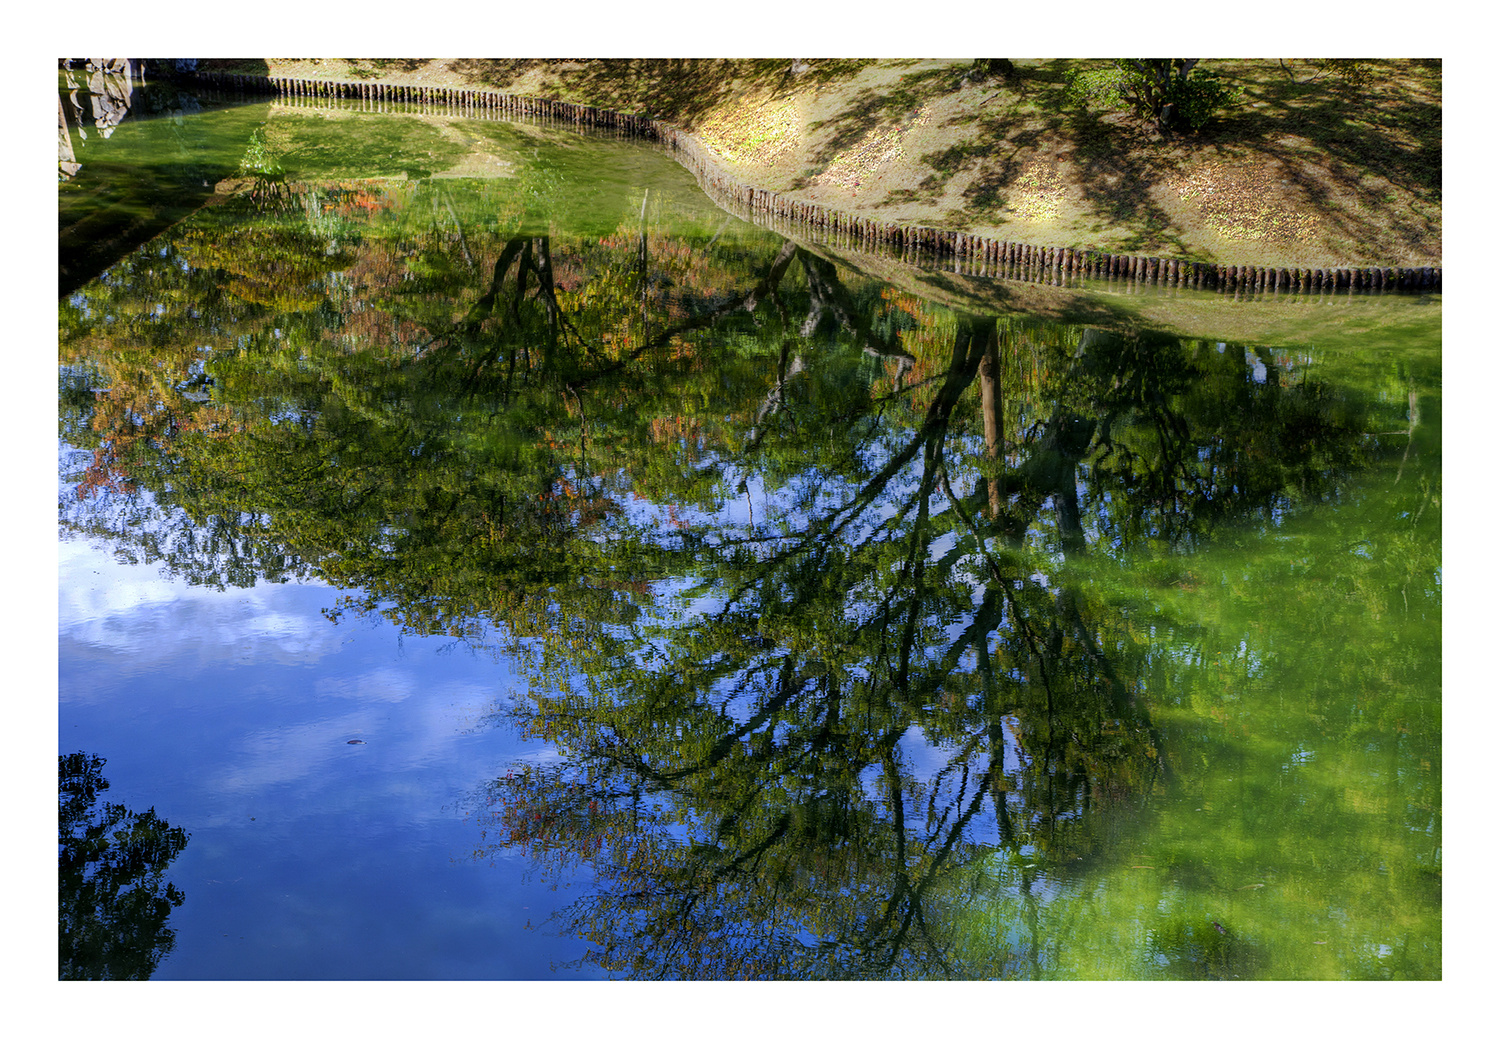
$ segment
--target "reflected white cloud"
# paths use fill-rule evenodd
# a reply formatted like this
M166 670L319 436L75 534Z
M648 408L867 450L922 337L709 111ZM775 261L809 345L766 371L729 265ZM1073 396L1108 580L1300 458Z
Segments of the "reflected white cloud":
M462 681L415 687L415 673L403 674L387 667L332 683L354 696L357 689L373 690L377 698L291 724L248 730L229 748L222 765L206 778L206 786L228 803L275 805L281 820L349 811L367 812L369 805L379 803L381 813L411 822L438 817L449 809L457 793L473 789L493 776L512 740L501 733L475 734L463 722L494 698L493 688ZM398 686L419 694L392 701L377 699ZM327 711L329 700L307 704L308 711Z
M336 651L349 635L347 629L328 623L308 601L324 597L331 601L335 593L324 585L264 584L244 589L218 590L187 585L163 576L158 566L121 564L100 549L81 541L67 541L58 546L58 634L76 658L117 653L136 671L159 669L171 660L173 667L203 665L213 660L238 664L306 662ZM63 689L63 696L78 695L76 690Z
M407 699L417 687L417 675L385 666L363 674L331 676L320 679L312 686L316 695L382 702L397 702Z
M212 781L213 788L225 793L259 792L290 784L323 786L342 779L347 768L334 763L340 758L352 766L356 755L367 755L370 744L351 746L348 739L373 737L383 715L376 707L365 707L347 713L291 725L248 732L231 756L233 760ZM326 811L331 805L319 804L319 811Z

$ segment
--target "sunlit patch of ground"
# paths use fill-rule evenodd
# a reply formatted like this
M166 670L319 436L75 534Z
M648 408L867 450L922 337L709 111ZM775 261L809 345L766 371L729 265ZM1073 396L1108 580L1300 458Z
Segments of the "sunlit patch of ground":
M1033 161L1015 182L1008 199L1007 208L1018 217L1034 221L1052 221L1058 218L1060 207L1068 191L1062 178L1051 164Z
M793 157L802 142L804 121L796 97L762 97L742 99L743 103L716 111L697 126L697 135L720 155L732 162L776 166Z
M1268 164L1237 165L1221 162L1207 162L1179 175L1172 185L1181 200L1194 206L1202 218L1206 229L1220 238L1280 244L1313 242L1318 238L1322 225L1320 218L1292 199L1285 183Z
M931 120L931 106L927 105L903 125L876 128L869 131L851 147L840 153L818 173L809 179L809 184L836 186L853 190L873 182L889 171L902 166L909 160L905 144L910 136L928 125Z

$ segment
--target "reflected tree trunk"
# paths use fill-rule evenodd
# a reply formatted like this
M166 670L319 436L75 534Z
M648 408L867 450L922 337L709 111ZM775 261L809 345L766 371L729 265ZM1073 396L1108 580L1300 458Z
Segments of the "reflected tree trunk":
M856 305L839 277L837 269L831 261L799 248L798 253L802 261L808 282L810 299L808 316L801 329L801 336L810 338L829 317L853 333L862 350L871 356L897 359L902 375L915 363L915 358L892 337L876 335L872 329L869 314Z
M980 365L981 398L984 433L988 458L998 466L1003 464L1003 442L1002 438L1003 396L1000 384L1000 360L997 338L992 337ZM999 517L1003 504L999 482L993 476L986 479L988 490L988 506L987 517L992 522Z
M58 162L60 179L71 179L81 168L81 163L77 163L60 94L58 100Z
M756 413L755 424L746 443L746 452L753 451L759 446L767 428L766 420L780 411L785 403L786 389L791 380L804 371L805 365L800 351L787 362L792 341L788 338L782 345L777 372L777 380Z

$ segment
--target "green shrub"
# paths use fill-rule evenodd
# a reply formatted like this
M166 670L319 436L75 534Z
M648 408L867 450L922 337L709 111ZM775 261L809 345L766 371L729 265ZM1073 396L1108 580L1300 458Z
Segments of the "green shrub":
M1163 133L1182 128L1199 129L1218 113L1239 103L1242 93L1238 87L1224 83L1215 71L1197 69L1198 59L1116 59L1106 68L1074 72L1069 76L1068 93L1074 103L1087 106L1092 104L1114 109L1130 109L1139 117L1152 120Z

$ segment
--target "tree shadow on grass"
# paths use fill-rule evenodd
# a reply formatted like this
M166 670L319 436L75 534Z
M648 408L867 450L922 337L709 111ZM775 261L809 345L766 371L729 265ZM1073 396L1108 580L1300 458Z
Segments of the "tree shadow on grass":
M896 189L889 194L890 202L932 202L940 198L952 178L971 170L975 179L963 190L964 206L952 213L948 222L956 226L999 221L996 212L1007 204L1009 190L1024 171L1029 158L1044 145L1047 135L1059 132L1059 122L1052 112L1060 107L1059 93L1063 83L1062 74L1050 65L1019 66L1008 76L978 76L976 87L989 90L989 96L978 102L973 112L949 121L957 138L967 123L970 127L963 139L946 148L922 154L919 160L934 171L915 188ZM965 85L961 77L957 86Z
M457 72L504 91L530 72L539 71L545 82L556 87L556 96L626 113L643 114L691 128L696 121L738 92L787 90L806 82L825 83L855 74L874 59L810 59L796 62L784 59L464 59L453 63Z
M1246 94L1267 107L1243 111L1223 123L1224 132L1266 151L1275 148L1280 137L1289 132L1302 134L1338 160L1410 189L1425 201L1441 202L1441 149L1442 143L1441 60L1425 61L1367 61L1375 74L1369 86L1355 84L1319 72L1273 78L1246 87Z
M264 59L252 58L240 59L198 59L197 68L200 72L218 72L228 74L256 76L267 76L270 72L269 66Z
M810 133L832 126L833 131L809 158L810 173L795 179L789 187L794 190L805 187L811 177L861 141L871 132L904 125L915 119L922 105L934 98L961 89L969 69L962 64L928 69L906 74L894 86L883 88L866 88L855 95L845 109L829 119L810 123L807 129Z
M1176 238L1178 230L1167 212L1151 199L1151 188L1180 167L1181 161L1145 126L1116 116L1103 116L1078 106L1065 109L1061 122L1072 147L1070 158L1080 192L1093 215L1115 226L1128 225L1132 229L1119 244L1128 250L1150 247Z
M1250 150L1278 162L1288 183L1298 186L1311 204L1311 213L1352 240L1368 237L1370 224L1356 217L1349 204L1384 218L1397 236L1415 244L1440 236L1440 225L1409 203L1405 212L1395 208L1392 188L1409 191L1420 204L1441 207L1442 148L1441 61L1366 61L1376 74L1367 88L1324 73L1309 63L1295 63L1284 75L1243 83L1247 100L1260 104L1233 112L1200 137L1197 149L1218 152Z
M947 147L922 154L918 161L932 171L913 188L895 189L886 198L891 203L936 202L954 177L970 172L973 178L962 193L962 203L942 223L959 227L995 222L1015 184L1033 160L1064 153L1075 162L1086 202L1101 222L1131 224L1141 228L1125 245L1132 248L1173 239L1170 217L1150 200L1149 187L1175 164L1147 129L1081 109L1067 99L1067 76L1078 63L1060 60L1017 67L1011 76L980 76L972 66L958 63L907 74L893 88L861 90L839 114L808 129L833 128L810 158L811 173L792 182L792 189L803 187L814 174L873 131L899 126L913 119L924 103L966 88L989 89L989 97L976 103L974 113L949 123L957 139Z
M1140 248L1175 240L1171 217L1151 200L1149 188L1178 164L1170 150L1150 129L1118 114L1093 112L1072 102L1068 95L1068 74L1078 63L1060 59L1020 68L997 92L977 106L966 141L920 157L936 173L924 187L934 199L954 175L971 170L974 179L962 191L963 202L949 221L959 226L995 222L1016 183L1034 161L1049 164L1059 158L1068 158L1087 207L1103 223L1136 227L1122 244L1126 248Z
M368 59L346 58L349 66L349 74L359 78L376 78L393 73L409 73L418 71L426 65L429 59L417 58L372 58Z
M994 221L1031 161L1065 158L1088 211L1103 225L1132 229L1118 247L1134 250L1181 243L1171 215L1152 199L1151 190L1182 169L1214 158L1274 160L1286 185L1298 188L1304 212L1352 241L1368 240L1375 220L1414 246L1437 237L1441 230L1431 211L1441 204L1441 61L1370 61L1371 86L1352 85L1312 63L1302 63L1285 76L1275 65L1229 74L1244 89L1246 103L1197 131L1161 137L1154 128L1125 113L1096 111L1073 103L1067 95L1067 76L1078 63L1062 60L1027 66L970 115L971 129L956 145L920 157L934 171L917 191L903 191L901 201L935 200L954 176L967 171L973 176L949 222L959 227ZM1416 200L1399 207L1393 187L1410 192Z

